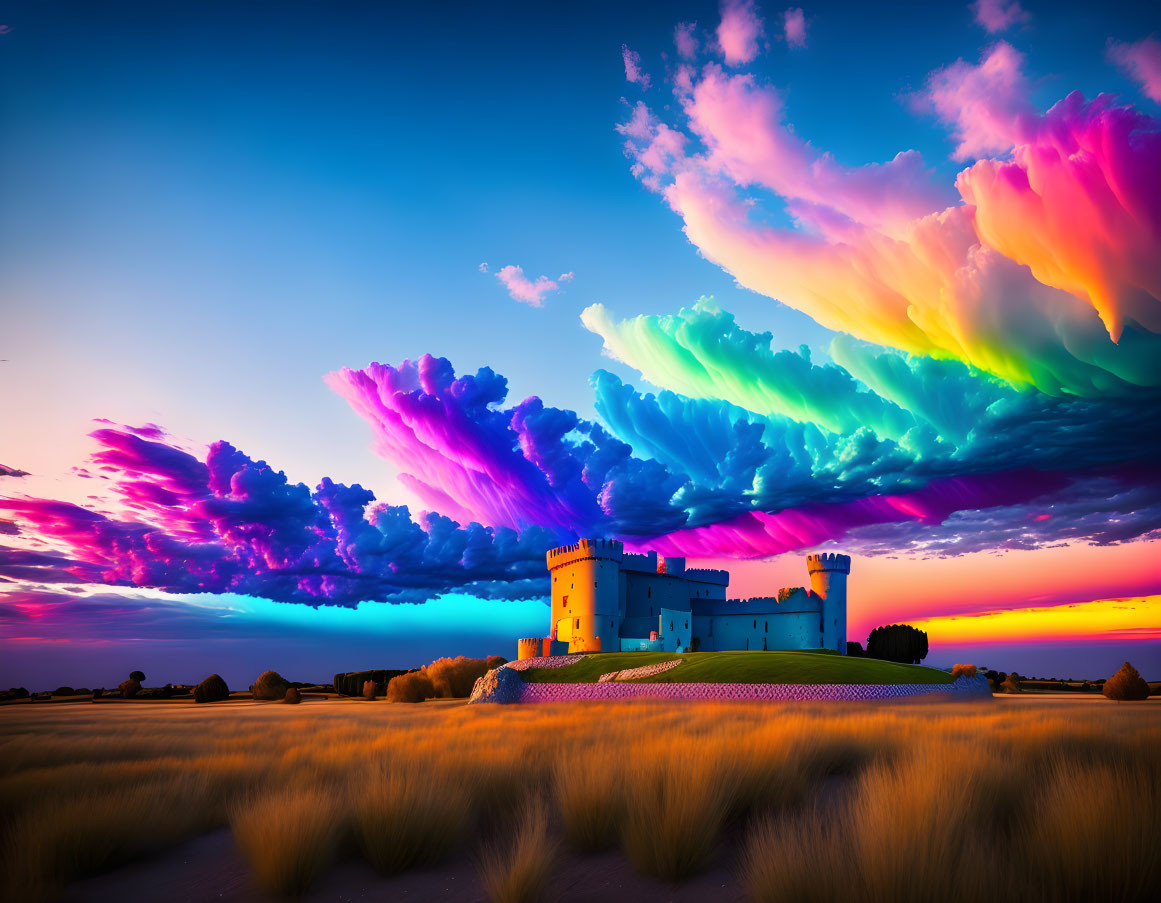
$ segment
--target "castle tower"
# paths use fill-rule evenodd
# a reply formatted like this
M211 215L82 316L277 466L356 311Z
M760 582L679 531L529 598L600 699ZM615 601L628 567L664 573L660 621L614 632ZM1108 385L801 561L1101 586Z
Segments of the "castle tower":
M568 643L569 652L586 652L618 649L620 624L624 616L620 596L620 568L623 557L623 544L616 540L582 539L575 543L547 551L547 561L551 582L550 635L556 640Z
M850 556L838 553L818 553L807 555L807 563L812 591L821 598L820 612L822 643L822 648L834 649L842 654L846 653L846 631L847 577L850 572Z

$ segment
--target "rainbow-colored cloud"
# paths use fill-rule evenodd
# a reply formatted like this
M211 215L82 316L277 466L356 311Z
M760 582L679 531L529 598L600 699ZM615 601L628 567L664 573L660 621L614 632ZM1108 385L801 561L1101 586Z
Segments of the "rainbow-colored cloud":
M1020 53L1001 41L976 66L961 61L932 74L923 100L955 131L960 159L998 152L1003 159L980 159L957 176L954 193L936 184L917 152L905 150L886 163L846 168L802 139L786 120L781 94L749 73L728 71L715 62L680 64L672 81L681 116L668 123L642 102L620 127L636 175L681 217L686 235L706 257L725 268L743 285L805 312L825 327L910 353L960 361L1017 385L1031 385L1047 393L1101 396L1161 385L1161 299L1161 123L1105 94L1090 102L1075 92L1041 115L1028 103ZM793 224L778 226L760 192L773 193L793 218Z

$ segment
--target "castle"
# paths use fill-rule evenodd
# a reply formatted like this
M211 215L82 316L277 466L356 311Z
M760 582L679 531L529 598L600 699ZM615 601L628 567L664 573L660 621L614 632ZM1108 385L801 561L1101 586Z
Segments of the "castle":
M781 589L777 596L742 600L725 598L730 574L723 570L685 568L685 558L625 553L620 540L583 539L547 552L547 565L551 575L551 607L549 637L518 640L520 658L563 653L607 651L688 651L828 649L846 653L846 578L850 571L850 556L832 553L807 555L810 588Z

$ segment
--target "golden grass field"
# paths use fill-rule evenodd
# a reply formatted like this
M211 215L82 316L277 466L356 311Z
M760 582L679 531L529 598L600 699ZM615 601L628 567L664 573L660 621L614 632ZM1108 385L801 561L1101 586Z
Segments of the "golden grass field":
M25 705L0 708L0 806L5 900L53 899L72 881L157 855L198 835L229 826L256 887L273 896L302 895L338 862L359 856L385 876L470 856L482 895L499 902L558 899L553 867L561 855L590 856L618 847L639 872L676 885L712 866L732 877L743 897L757 901L1129 901L1149 899L1161 883L1161 708L1149 703L1093 703L731 704L639 702L537 706L412 705L346 700L280 705Z

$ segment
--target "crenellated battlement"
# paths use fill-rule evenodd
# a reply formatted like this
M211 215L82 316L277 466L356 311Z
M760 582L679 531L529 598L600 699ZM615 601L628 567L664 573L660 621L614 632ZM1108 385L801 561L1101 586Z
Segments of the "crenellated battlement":
M828 571L839 572L849 575L851 560L849 556L841 553L816 553L807 555L807 564L809 573Z
M729 572L724 570L700 568L686 568L683 575L690 581L701 583L706 583L724 586L728 586L730 577Z
M576 542L549 550L546 556L548 570L552 570L584 559L602 559L621 562L624 556L623 544L620 540L604 539L590 539L582 538Z

